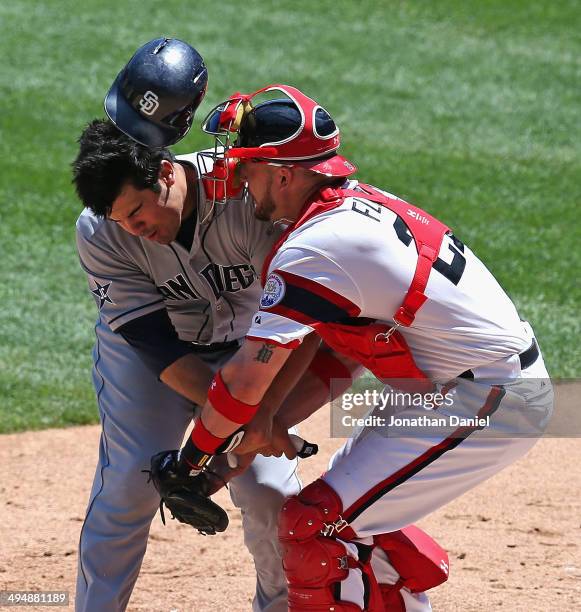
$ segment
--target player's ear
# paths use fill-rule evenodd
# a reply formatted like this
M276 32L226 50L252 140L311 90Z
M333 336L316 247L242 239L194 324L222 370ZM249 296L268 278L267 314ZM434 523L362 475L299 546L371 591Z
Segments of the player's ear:
M168 188L172 186L175 182L175 173L174 166L172 162L168 160L162 160L160 170L160 180L165 183Z
M292 171L290 167L283 166L278 169L278 183L280 188L283 189L288 188L291 182L293 176Z

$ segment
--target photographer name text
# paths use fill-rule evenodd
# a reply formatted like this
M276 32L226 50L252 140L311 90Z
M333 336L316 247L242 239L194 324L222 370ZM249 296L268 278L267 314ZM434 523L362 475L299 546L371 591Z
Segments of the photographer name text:
M486 427L490 425L490 416L484 417L465 418L454 415L447 416L446 418L440 418L426 415L417 417L399 417L391 414L389 418L376 415L369 415L365 417L357 417L350 415L345 415L341 418L341 422L344 427L383 427L387 426L394 427Z

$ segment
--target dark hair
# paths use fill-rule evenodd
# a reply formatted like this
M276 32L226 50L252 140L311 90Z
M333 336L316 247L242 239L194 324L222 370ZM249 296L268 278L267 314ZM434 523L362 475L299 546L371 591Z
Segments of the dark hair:
M79 153L72 164L74 185L77 193L84 206L92 210L96 215L104 217L111 211L112 204L128 181L137 189L150 189L156 192L160 191L158 180L162 159L173 159L168 149L150 149L134 141L118 129L111 121L100 119L90 122L83 131L78 141L80 145Z

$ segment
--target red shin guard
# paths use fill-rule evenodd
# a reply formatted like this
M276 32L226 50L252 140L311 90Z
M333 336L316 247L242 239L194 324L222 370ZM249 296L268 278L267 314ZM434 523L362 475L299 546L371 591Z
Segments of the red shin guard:
M294 611L316 612L333 609L337 612L348 612L364 610L379 612L383 610L380 593L368 560L361 561L356 548L348 547L345 543L355 534L341 517L342 502L333 489L323 481L319 479L304 489L299 495L289 498L282 507L279 522L279 535L283 556L283 565L288 583L288 596L289 610ZM343 600L344 587L351 571L356 571L355 578L360 584L360 604Z
M374 536L374 543L386 553L391 564L401 577L397 585L385 585L381 584L382 592L392 600L397 600L397 593L403 586L414 592L421 592L440 585L448 579L449 571L449 559L445 550L426 533L414 525L410 525L399 531Z

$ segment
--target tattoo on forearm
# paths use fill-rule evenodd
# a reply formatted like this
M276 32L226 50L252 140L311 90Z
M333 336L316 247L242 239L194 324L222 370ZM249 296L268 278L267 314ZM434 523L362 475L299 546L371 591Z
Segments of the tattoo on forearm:
M256 361L264 363L268 363L273 355L273 350L275 345L264 343L257 353L254 359Z

